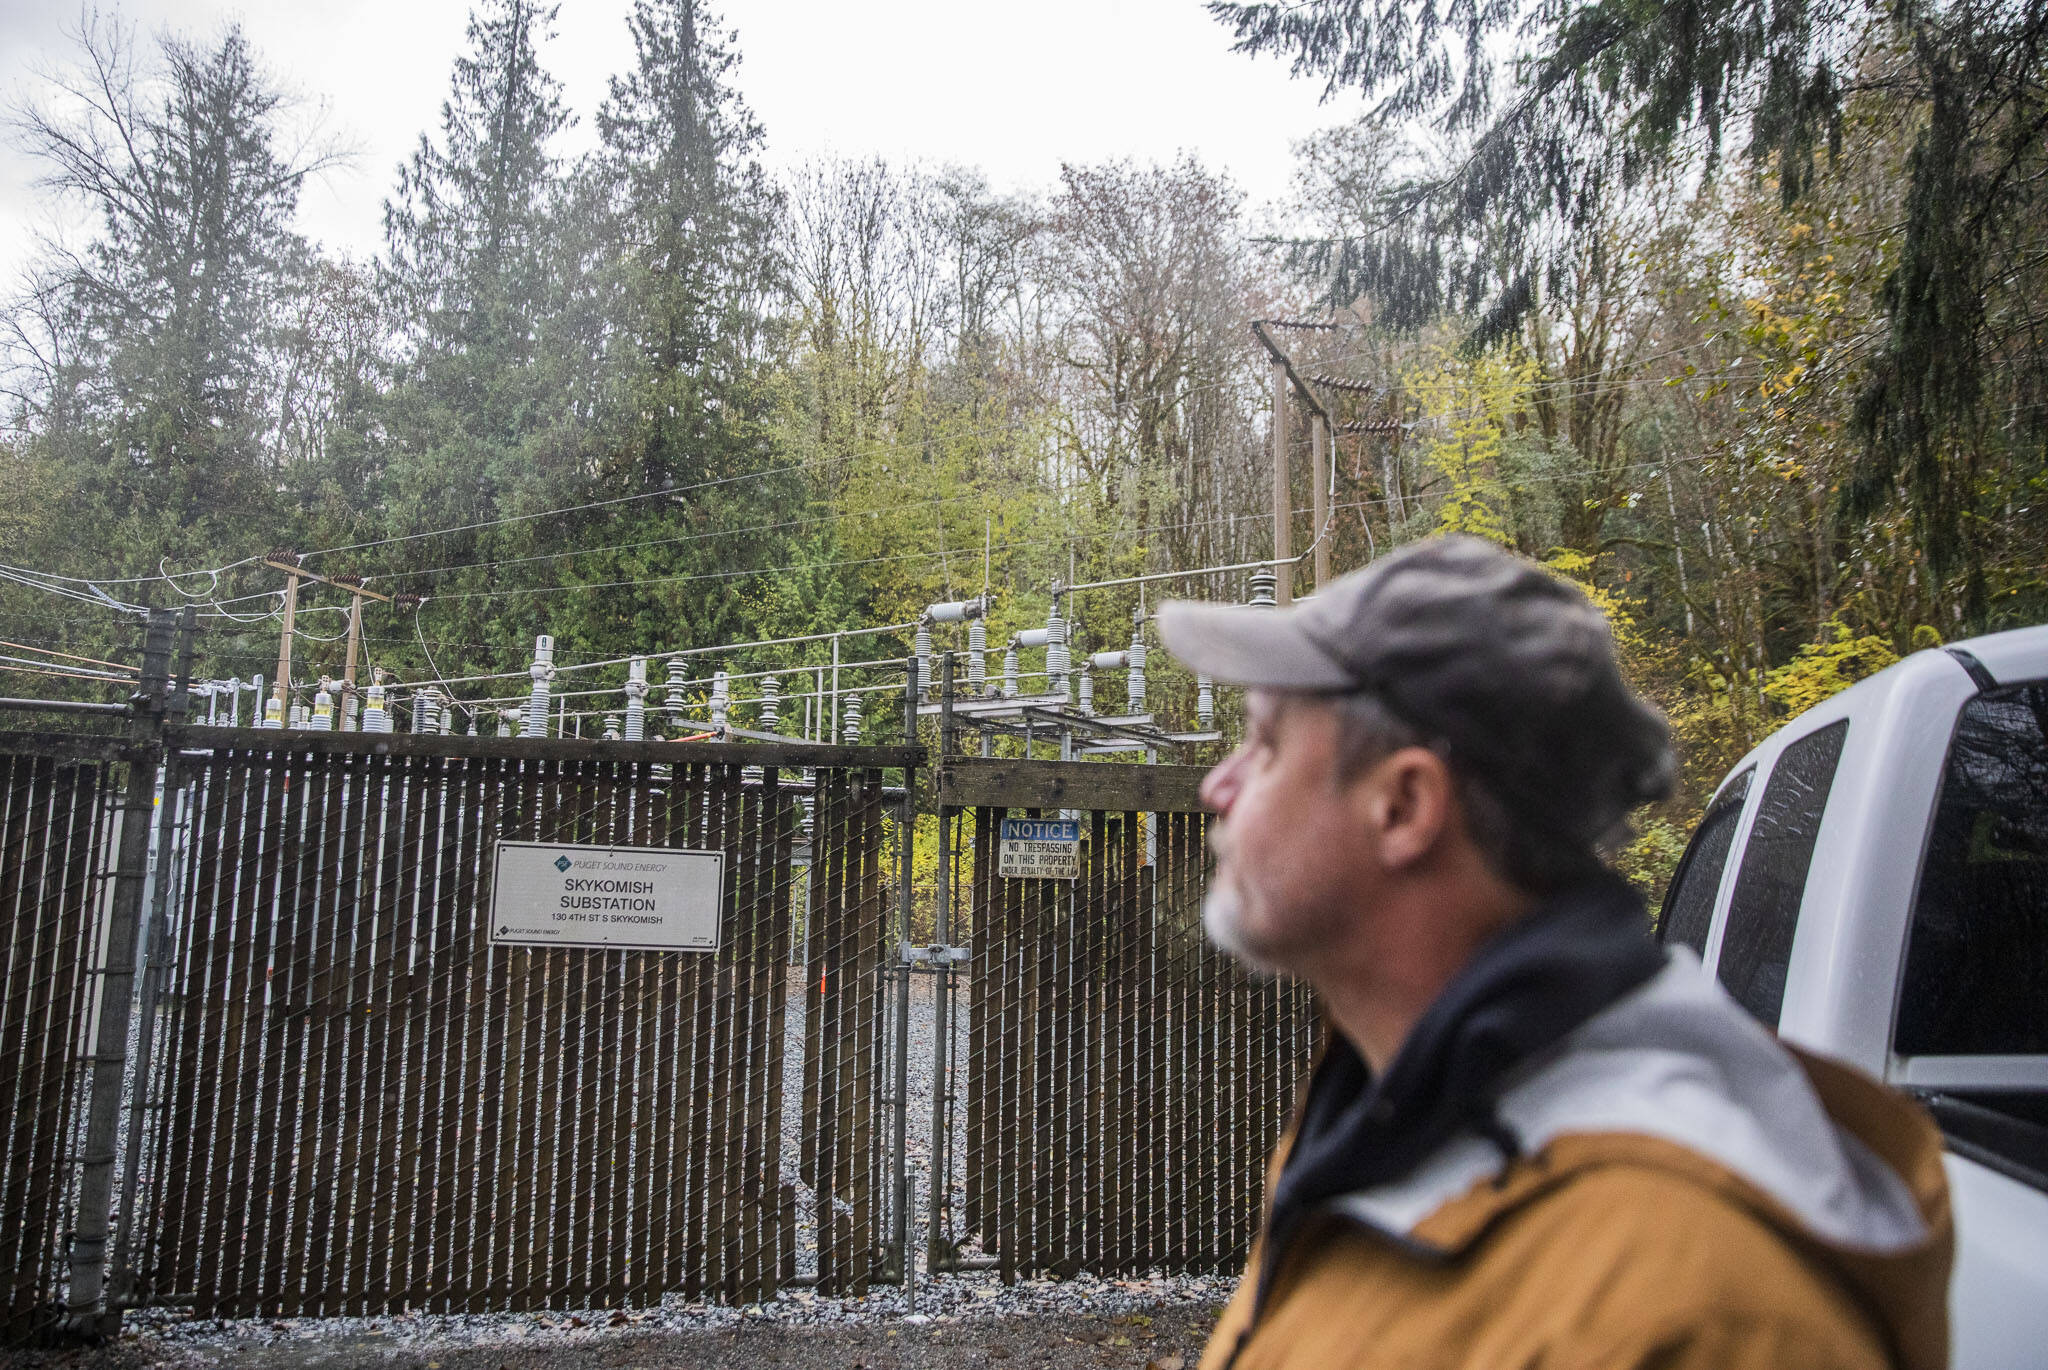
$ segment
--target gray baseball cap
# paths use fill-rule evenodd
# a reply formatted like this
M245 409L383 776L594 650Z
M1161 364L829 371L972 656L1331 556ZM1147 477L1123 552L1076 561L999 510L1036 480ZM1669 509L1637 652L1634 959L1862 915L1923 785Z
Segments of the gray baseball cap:
M1175 601L1162 605L1158 617L1164 647L1189 667L1227 683L1312 694L1372 693L1398 718L1443 749L1452 766L1485 788L1516 818L1574 843L1599 843L1638 805L1669 795L1675 768L1667 723L1621 677L1607 619L1581 590L1526 559L1469 536L1444 536L1411 545L1331 582L1312 598L1288 609Z

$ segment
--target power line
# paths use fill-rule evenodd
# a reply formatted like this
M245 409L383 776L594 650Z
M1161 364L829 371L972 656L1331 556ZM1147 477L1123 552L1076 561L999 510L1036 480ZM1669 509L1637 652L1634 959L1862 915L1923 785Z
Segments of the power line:
M921 453L926 448L894 441L871 443L856 451L808 463L799 463L702 482L514 516L317 549L300 554L301 559L341 552L367 549L575 513L800 471L825 469L884 452ZM968 438L1019 431L1022 426L1013 420L960 431L955 437ZM1242 378L1224 378L1175 391L1175 400L1238 383ZM175 573L183 576L214 575L262 560L261 556L251 556L214 568ZM145 583L159 579L169 581L172 574L166 568L159 576L126 581L115 578L94 578L104 583ZM1327 365L1372 355L1368 348L1322 360ZM78 583L93 583L82 578L70 577Z
M83 656L47 647L0 639L0 647L7 647L26 651L37 652L50 656L60 657L97 666L102 666L124 671L131 671L135 668L116 662Z
M58 674L83 679L94 679L119 683L126 683L134 680L136 676L68 667L61 668L58 663L0 654L0 662L15 663L3 669L19 669L28 668L45 674Z
M440 536L528 522L803 471L823 470L881 452L918 450L900 442L870 443L861 450L815 462L799 463L684 485L535 512L316 549L303 554L301 559L413 542ZM177 577L209 576L209 594L223 572L261 561L261 556L249 556L213 568L174 573L160 560L160 574L143 577L80 577L0 564L0 578L123 613L146 613L145 607L117 600L97 587L101 585L139 585L162 581L190 601L202 598L178 583ZM878 511L843 511L832 514L624 544L614 544L496 561L485 560L423 570L388 573L389 577L412 577L477 566L513 565L565 559L573 556L662 545L846 519ZM1531 391L1594 395L1620 388L1671 384L1670 378L1632 377L1537 378L1530 383ZM549 592L558 588L602 588L732 576L714 572L705 576L656 578L591 584L584 587L546 587L498 592L471 592L440 598L490 598ZM208 617L225 617L244 623L264 622L275 615L236 616L225 606L278 595L275 590L223 600L205 599ZM966 431L966 437L1019 430L1015 421ZM1373 354L1369 348L1317 360L1323 367ZM1221 379L1178 392L1178 397L1234 384L1233 379ZM980 491L905 507L926 507L984 497ZM1711 381L1734 378L1732 370L1672 379ZM1688 349L1690 344L1630 364L1638 367ZM888 559L874 558L812 565L819 567L866 564ZM1462 412L1477 412L1485 406L1474 405L1436 417ZM84 585L91 595L67 588L72 585ZM1195 526L1176 523L1165 528Z
M802 518L619 544L612 544L510 558L485 559L430 568L382 573L377 578L380 582L431 575L483 566L499 568L605 552L631 550L747 534L879 515L881 510L848 510ZM989 498L986 491L974 491L964 494L891 506L891 512Z
M126 684L131 682L119 678L61 670L19 666L15 665L0 665L0 672L9 672L90 681L102 684Z

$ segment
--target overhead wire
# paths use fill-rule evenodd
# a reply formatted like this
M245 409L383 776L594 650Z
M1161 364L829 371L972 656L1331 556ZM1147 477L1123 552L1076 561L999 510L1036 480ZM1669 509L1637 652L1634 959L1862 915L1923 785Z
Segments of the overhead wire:
M0 665L0 672L9 672L90 681L102 684L126 684L131 683L124 678L98 674L91 674L50 668L15 665Z
M53 656L127 672L133 672L137 668L121 663L62 651L57 649L0 639L0 647L6 647Z
M299 555L301 559L402 544L469 531L525 523L595 509L611 507L796 472L822 470L882 452L917 451L915 447L899 442L867 443L861 450L817 461L796 463L699 482L533 512L314 549ZM251 555L211 568L172 572L166 558L160 558L158 575L139 577L82 577L0 565L0 574L12 580L24 575L95 588L100 585L141 585L162 581L190 601L210 597L222 573L262 561L262 555ZM512 564L534 560L550 560L607 550L622 550L706 536L729 536L744 532L769 531L806 522L857 516L858 511L846 511L809 520L783 521L680 537L546 554L503 562L481 561L435 570L458 569L462 566ZM130 612L146 612L145 606L116 601L100 592L91 597L72 592L73 597ZM969 430L959 436L1019 431L1013 420ZM1316 360L1317 365L1326 366L1371 355L1371 349L1362 349ZM1199 384L1176 393L1180 397L1233 384L1235 380L1227 378ZM178 577L190 578L204 575L210 578L207 592L193 592L178 583ZM220 606L259 597L253 595L211 603L208 607L232 619ZM1549 390L1581 383L1568 378L1537 383ZM387 572L388 577L421 575L427 571ZM929 501L934 504L975 497L971 494ZM1632 383L1667 383L1659 378L1632 378ZM41 584L33 587L64 593L55 586ZM1585 378L1586 383L1596 383L1596 378Z
M561 516L807 470L821 470L885 452L917 452L922 449L904 442L870 442L858 450L813 462L802 462L689 484L506 517L321 548L298 554L301 561L344 551L356 551ZM264 557L251 555L215 568L172 573L160 558L160 576L137 578L92 578L102 583L148 583L174 575L193 576L217 573L261 561ZM1020 431L1021 426L1013 420L971 428L956 435L962 438ZM1232 377L1188 387L1175 393L1177 398L1234 384ZM1327 365L1371 354L1367 349L1322 360ZM84 578L65 577L78 583L91 583Z
M499 568L615 551L626 551L726 537L877 516L884 511L869 509L853 509L801 518L624 543L609 544L508 558L488 558L436 567L382 573L375 578L380 582L431 575L479 567ZM986 492L974 492L891 506L890 513L987 498Z
M17 657L0 653L0 662L13 663L18 667L28 667L47 672L64 674L80 678L98 679L120 683L128 683L139 677L133 674L99 671L73 667L38 659Z

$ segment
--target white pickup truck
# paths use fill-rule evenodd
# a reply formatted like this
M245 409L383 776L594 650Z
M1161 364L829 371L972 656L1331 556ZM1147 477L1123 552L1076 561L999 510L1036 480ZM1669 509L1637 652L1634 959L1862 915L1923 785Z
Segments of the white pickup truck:
M1960 1370L2048 1366L2048 626L2002 633L1918 653L1809 710L1752 751L1724 779L1679 865L1660 914L1660 936L1693 947L1738 1002L1789 1041L1857 1066L1920 1098L1943 1128L1957 1227L1957 1264L1951 1288L1954 1364Z

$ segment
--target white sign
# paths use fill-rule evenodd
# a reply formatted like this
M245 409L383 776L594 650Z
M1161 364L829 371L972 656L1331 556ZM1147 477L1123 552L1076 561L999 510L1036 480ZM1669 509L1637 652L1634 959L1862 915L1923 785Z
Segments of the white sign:
M719 940L724 855L718 852L640 847L611 847L499 840L496 847L491 916L491 942L510 945L655 950L716 951Z
M1075 819L1002 819L1000 825L999 876L1007 878L1077 879L1079 874L1080 821Z

